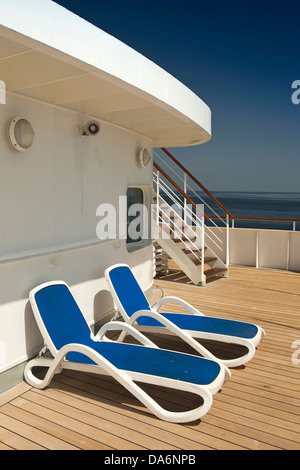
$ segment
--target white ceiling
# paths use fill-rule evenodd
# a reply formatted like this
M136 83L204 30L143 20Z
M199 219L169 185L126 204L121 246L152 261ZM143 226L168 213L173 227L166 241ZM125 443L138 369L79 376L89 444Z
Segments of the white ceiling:
M67 55L52 48L31 40L25 45L26 41L22 41L22 36L0 27L0 79L5 82L7 91L71 110L118 125L124 128L129 129L152 139L154 147L169 146L173 147L191 145L210 139L209 134L196 123L180 112L142 90L79 60L71 58Z

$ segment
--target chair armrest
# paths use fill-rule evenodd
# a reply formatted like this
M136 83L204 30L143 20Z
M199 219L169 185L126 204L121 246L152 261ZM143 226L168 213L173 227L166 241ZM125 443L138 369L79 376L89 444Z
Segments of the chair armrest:
M169 330L179 336L186 336L186 335L183 330L182 330L178 327L172 322L166 318L160 313L155 311L147 310L142 310L135 312L130 318L128 324L131 325L140 317L149 317L154 319Z
M108 331L113 330L121 330L126 333L132 336L145 346L155 348L159 348L156 345L140 332L134 328L129 324L117 321L112 321L114 322L109 322L102 326L95 336L92 337L96 341L107 341L116 342L106 337L105 335ZM119 338L117 341L121 340Z
M136 322L139 317L149 317L154 319L159 322L164 326L168 326L172 324L169 320L165 319L160 313L153 310L139 310L132 314L127 323L130 325L132 325Z
M169 302L178 304L193 314L204 316L204 314L203 314L187 302L180 298L171 296L166 296L168 297L163 297L162 299L158 300L152 308L152 310L157 311L164 303Z

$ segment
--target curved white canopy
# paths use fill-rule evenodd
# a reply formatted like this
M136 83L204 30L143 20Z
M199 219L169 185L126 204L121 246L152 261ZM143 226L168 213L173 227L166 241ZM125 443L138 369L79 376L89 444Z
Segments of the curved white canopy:
M207 105L190 90L169 74L149 60L120 41L62 7L49 0L0 0L1 11L0 20L0 79L5 82L7 91L32 98L116 124L120 126L151 138L155 147L167 146L172 147L193 145L209 141L211 134L211 112Z

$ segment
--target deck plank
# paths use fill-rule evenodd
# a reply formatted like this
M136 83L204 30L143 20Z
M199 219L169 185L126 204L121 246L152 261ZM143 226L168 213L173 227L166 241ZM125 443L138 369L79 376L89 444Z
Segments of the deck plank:
M173 424L159 420L114 380L108 377L66 370L56 376L45 390L34 389L27 384L22 383L0 395L0 449L84 449L121 450L174 450L249 449L258 450L281 449L300 449L300 365L292 362L293 342L300 339L300 274L276 270L230 266L229 277L209 282L206 288L192 286L175 266L168 276L155 279L153 302L162 295L173 295L184 298L205 314L257 323L266 330L267 336L259 346L253 359L243 367L232 369L232 378L215 397L212 408L201 420L186 424ZM153 395L164 404L175 409L193 405L195 399L189 395L147 386ZM156 336L158 346L191 352L191 350L175 338ZM178 305L164 304L164 310L176 313L182 311ZM216 351L225 353L224 347L217 344L210 344ZM228 354L232 354L234 346L226 345Z

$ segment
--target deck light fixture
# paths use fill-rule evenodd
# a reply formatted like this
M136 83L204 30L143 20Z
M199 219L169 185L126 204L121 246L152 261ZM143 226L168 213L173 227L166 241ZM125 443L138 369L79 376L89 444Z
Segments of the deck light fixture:
M80 127L82 137L83 136L93 136L97 135L100 131L100 125L97 121L93 120L86 122L81 128Z
M138 160L139 164L142 168L146 167L151 159L151 155L149 151L145 148L141 147L143 148L140 148L138 156Z
M34 137L34 132L32 127L29 121L19 116L13 118L9 125L8 129L8 133L9 141L13 148L21 152L23 152L30 148L33 143Z

